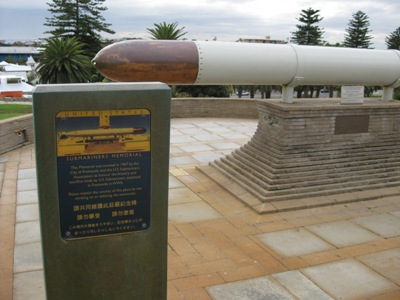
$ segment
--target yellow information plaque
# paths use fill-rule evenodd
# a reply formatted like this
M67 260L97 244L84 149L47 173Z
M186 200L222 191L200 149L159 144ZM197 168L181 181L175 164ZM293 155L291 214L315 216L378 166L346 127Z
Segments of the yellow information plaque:
M97 236L126 233L148 229L150 225L150 167L151 113L146 109L126 109L122 110L63 111L56 114L57 155L61 233L63 239L87 238Z

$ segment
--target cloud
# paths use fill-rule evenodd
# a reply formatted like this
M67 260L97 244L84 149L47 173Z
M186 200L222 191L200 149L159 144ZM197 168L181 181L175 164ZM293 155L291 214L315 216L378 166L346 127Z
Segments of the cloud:
M0 40L26 40L37 39L45 36L43 33L50 28L44 26L45 21L45 17L49 16L46 10L38 8L21 9L9 8L0 8L0 28L3 28L0 32Z
M254 0L197 0L193 1L181 0L134 0L108 0L103 4L109 9L103 13L107 23L112 24L111 28L117 32L114 36L106 35L106 37L135 37L150 38L145 28L154 28L154 23L167 22L176 22L188 32L185 37L189 39L210 40L216 37L222 41L235 41L240 38L269 36L273 39L287 40L295 30L301 10L311 8L320 10L320 16L324 18L319 24L325 30L324 39L332 43L343 41L345 31L352 16L358 10L364 11L370 18L370 28L374 37L374 47L385 49L384 38L399 27L398 16L400 9L400 0L362 0L358 1L350 0L330 0L319 2L312 0L296 0L276 1ZM13 28L0 32L0 39L35 39L43 36L43 32L49 29L43 25L46 16L50 16L48 10L47 0L34 1L30 0L1 0L0 5L0 28Z

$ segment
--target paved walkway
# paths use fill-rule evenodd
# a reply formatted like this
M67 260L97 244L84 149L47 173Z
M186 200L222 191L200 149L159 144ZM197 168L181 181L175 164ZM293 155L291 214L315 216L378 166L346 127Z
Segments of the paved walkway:
M196 169L196 165L206 163L230 152L249 140L256 128L257 120L209 119L173 119L172 123L171 140L168 251L168 299L241 299L400 299L400 199L396 197L384 197L377 200L267 215L258 215ZM0 299L45 300L36 189L35 166L33 146L27 146L0 156L0 181L1 189L0 212Z

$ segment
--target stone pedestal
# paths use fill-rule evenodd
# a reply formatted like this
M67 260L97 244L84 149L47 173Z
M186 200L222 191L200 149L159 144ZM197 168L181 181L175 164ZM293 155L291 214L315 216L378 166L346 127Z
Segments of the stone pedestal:
M208 166L199 168L260 213L266 213L364 200L376 197L377 193L372 193L364 199L351 199L351 197L325 197L354 191L373 190L400 185L400 102L366 99L364 103L359 105L340 105L340 99L325 100L313 99L300 99L291 104L275 100L258 101L259 121L257 130L249 143L227 156L212 163Z

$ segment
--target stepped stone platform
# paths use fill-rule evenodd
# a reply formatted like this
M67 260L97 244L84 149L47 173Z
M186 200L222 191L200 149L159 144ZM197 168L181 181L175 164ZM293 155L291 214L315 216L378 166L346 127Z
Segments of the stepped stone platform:
M400 195L400 101L385 101L377 99L365 99L364 104L350 105L340 104L340 99L300 99L292 103L284 103L278 100L260 100L257 104L259 115L258 127L253 137L247 144L225 157L198 168L241 200L260 213L269 213L374 199L383 195ZM351 192L365 191L364 197L351 198Z

